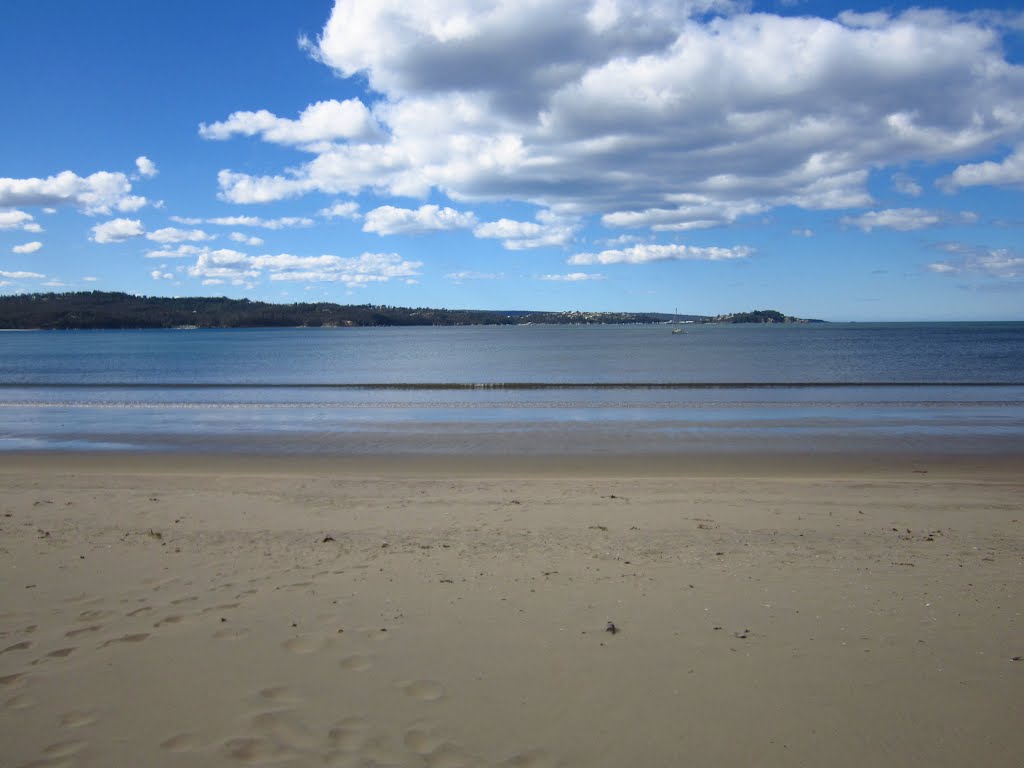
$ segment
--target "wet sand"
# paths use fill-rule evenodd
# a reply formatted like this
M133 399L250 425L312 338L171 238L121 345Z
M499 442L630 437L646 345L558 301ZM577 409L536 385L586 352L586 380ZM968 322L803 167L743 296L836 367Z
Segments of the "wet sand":
M295 458L6 454L0 469L0 764L6 766L580 766L1019 766L1024 760L1024 650L1024 475L1020 457L821 456L625 458Z

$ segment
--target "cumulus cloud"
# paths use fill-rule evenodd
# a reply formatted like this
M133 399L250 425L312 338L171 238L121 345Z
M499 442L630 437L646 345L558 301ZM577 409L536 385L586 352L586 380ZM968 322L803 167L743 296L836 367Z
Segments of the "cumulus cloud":
M596 273L590 273L574 272L566 274L551 274L541 275L539 279L545 281L576 282L599 280L605 279L604 275Z
M382 137L382 130L366 106L359 99L349 99L341 102L332 99L315 103L307 107L296 120L279 117L266 110L233 112L226 121L200 125L199 132L204 139L225 140L237 135L261 137L265 141L278 144L296 146L315 152L328 150L334 143L352 140L375 142Z
M136 165L139 175L148 178L154 177L158 174L158 170L156 164L146 156L141 156L136 159Z
M209 240L215 237L201 230L184 230L172 227L167 227L150 232L145 235L148 240L161 243L199 242Z
M5 278L10 280L29 279L43 279L47 276L38 273L26 271L4 271L0 270L0 278Z
M38 241L34 241L11 247L12 252L18 254L31 254L37 252L43 247L43 243Z
M93 235L91 239L96 243L103 244L120 243L129 239L145 235L145 231L140 220L118 218L96 225L92 227Z
M237 203L267 202L310 193L355 194L365 190L422 197L437 189L457 201L518 200L564 215L601 215L606 226L680 231L721 225L783 205L822 210L870 206L869 170L976 156L1024 139L1024 69L1007 59L1002 44L1004 17L912 9L900 14L844 14L837 19L745 13L729 2L664 3L660 0L479 3L474 0L338 0L314 49L319 59L345 77L362 76L381 97L371 113L383 135L369 140L350 132L339 139L304 128L309 118L231 117L215 130L226 137L242 132L316 151L316 156L304 164L262 177L225 169L219 176L221 197ZM995 167L963 165L954 176L959 185L981 178L1009 180L1018 174L1015 155Z
M264 240L255 236L251 236L238 232L232 232L229 236L232 241L237 242L254 247L260 246L264 244Z
M163 272L158 269L150 271L151 278L155 280L170 280L174 278L174 274L167 272Z
M1000 162L988 161L962 165L956 168L950 176L940 181L940 186L950 190L960 187L968 187L986 185L1019 185L1024 184L1024 148L1019 148Z
M895 189L902 194L914 197L920 196L923 191L922 187L911 177L904 173L897 173L892 176L892 182Z
M380 235L407 234L418 234L427 232L471 228L477 222L473 212L461 212L449 207L440 207L436 205L424 205L417 209L408 209L391 206L382 206L365 213L363 231L376 233Z
M504 248L511 250L521 250L551 246L561 246L569 244L579 227L579 221L574 217L563 217L548 211L540 211L533 223L504 218L494 221L482 223L473 229L474 237L502 239Z
M146 204L146 198L131 195L132 185L125 174L101 171L83 178L68 170L46 178L0 178L0 207L17 206L47 206L72 205L90 215L109 215L113 210L130 211L137 210Z
M183 244L171 249L165 248L147 251L144 255L145 258L183 258L196 256L207 251L208 247Z
M990 248L957 243L947 243L940 248L954 257L948 260L936 262L926 265L926 269L932 272L949 275L973 274L996 279L1009 280L1024 277L1024 256L1020 252L1005 248Z
M204 223L230 227L253 227L277 230L308 227L314 224L313 219L306 217L282 217L270 219L252 216L232 216L203 219L171 219L183 223Z
M15 209L8 210L0 210L0 230L21 230L31 232L42 232L42 227L34 221L34 217L26 212Z
M918 208L903 208L867 212L859 216L842 218L841 223L847 226L855 226L868 233L877 228L901 231L911 231L944 224L959 223L974 223L977 219L976 213L962 212L955 214L939 211L931 211Z
M491 280L504 278L504 274L500 273L489 273L474 271L460 271L446 274L445 278L452 281L457 284L461 284L465 281L474 280Z
M628 248L607 250L597 253L582 253L571 256L567 263L574 265L615 264L641 264L661 261L688 260L720 261L745 259L753 253L753 249L747 246L725 247L697 247L680 244L638 244Z
M406 260L394 253L364 253L357 257L340 257L335 255L303 256L288 254L267 254L252 256L236 250L201 248L194 264L187 269L188 275L202 280L204 284L227 283L250 286L265 277L272 281L341 283L351 288L358 287L377 282L386 282L396 279L408 279L418 276L422 262Z
M332 206L318 210L318 215L325 218L343 218L356 220L360 218L359 205L354 202L336 202Z

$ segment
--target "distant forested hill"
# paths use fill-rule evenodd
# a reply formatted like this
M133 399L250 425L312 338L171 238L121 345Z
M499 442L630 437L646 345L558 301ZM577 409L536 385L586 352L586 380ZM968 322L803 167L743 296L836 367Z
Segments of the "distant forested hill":
M411 308L377 305L341 305L327 302L280 304L221 297L141 297L124 293L94 291L90 292L40 293L0 296L0 329L99 329L293 327L402 326L564 324L663 323L667 322L774 323L814 322L787 316L772 309L710 317L701 315L648 313L492 311Z
M330 303L277 304L220 297L188 297L182 298L140 297L123 293L94 291L0 296L0 329L129 329L195 327L205 328L442 325L556 323L635 323L660 322L654 314L562 312L510 312L413 308L372 305L341 305Z

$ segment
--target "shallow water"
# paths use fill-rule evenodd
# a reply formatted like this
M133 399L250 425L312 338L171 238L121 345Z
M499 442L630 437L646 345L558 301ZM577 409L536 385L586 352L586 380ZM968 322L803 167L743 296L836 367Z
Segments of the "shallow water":
M664 453L700 451L915 451L976 453L1024 451L1024 323L953 323L949 324L839 324L776 326L684 326L686 334L672 334L669 326L591 326L55 332L0 334L0 450L126 450L303 453Z

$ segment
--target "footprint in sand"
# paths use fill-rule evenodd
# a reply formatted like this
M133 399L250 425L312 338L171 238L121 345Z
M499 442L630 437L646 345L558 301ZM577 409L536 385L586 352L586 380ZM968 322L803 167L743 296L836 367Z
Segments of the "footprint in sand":
M87 726L95 723L98 719L98 713L90 711L81 711L75 710L63 714L59 719L59 723L62 727L73 728L77 728Z
M302 697L294 690L286 686L275 686L266 688L260 690L257 695L259 699L282 705L291 704L298 704L303 701Z
M94 610L89 610L81 612L77 617L77 621L84 622L89 622L108 617L112 615L112 612L100 609L96 609Z
M0 676L0 688L10 690L16 690L22 688L25 684L27 682L23 673L16 673L4 676Z
M378 736L371 739L361 748L360 753L365 765L374 766L392 766L407 765L406 759L408 755L389 746L386 739ZM479 763L473 763L475 767Z
M128 617L134 617L143 613L148 612L153 610L151 606L144 606L128 612L126 615Z
M153 624L154 628L159 628L163 626L177 624L183 622L186 618L182 615L169 615Z
M358 672L365 671L371 668L374 659L370 655L355 654L342 659L339 663L342 669Z
M370 726L363 717L351 717L340 721L329 733L329 741L335 750L345 753L354 753L359 751L365 743L369 734Z
M560 763L554 756L542 750L534 750L518 754L501 763L501 768L556 768Z
M170 601L171 605L179 605L187 603L194 602L198 600L198 596L185 596L187 597L180 598Z
M323 638L315 635L301 635L290 639L283 644L283 647L290 652L301 655L309 654L323 649L327 644Z
M134 643L141 642L150 637L149 633L138 633L134 634L127 634L117 638L111 639L103 643L100 647L103 648L120 643Z
M197 752L204 749L206 745L197 735L188 733L183 733L170 737L159 744L160 748L166 751L177 753Z
M103 625L92 625L68 631L64 636L66 638L72 638L89 633L99 631L103 628Z
M310 750L320 746L320 739L306 725L302 718L294 712L289 710L278 710L256 714L250 720L253 730L262 737L267 737L277 743L299 750Z
M436 681L426 680L418 680L401 684L401 687L405 694L415 699L422 701L435 701L443 697L445 692L442 684Z
M77 647L67 647L55 650L48 653L43 657L37 659L32 662L32 665L37 665L45 662L50 659L59 659L66 658L76 651Z
M405 747L411 751L419 755L424 756L432 753L445 743L445 738L435 733L432 729L425 727L415 727L406 731L403 740Z
M468 768L479 765L479 761L456 745L450 742L445 742L435 750L423 756L424 763L430 768Z
M13 710L23 710L35 706L36 701L26 694L18 694L5 702L4 707Z
M47 757L60 758L72 756L80 752L87 746L87 742L80 740L68 740L70 741L58 742L47 747L42 751Z
M33 644L29 641L23 641L9 646L0 650L0 655L12 652L30 649Z
M232 759L245 764L259 764L279 762L298 757L298 753L293 750L285 748L266 739L254 738L237 738L228 741L223 746L224 753Z

